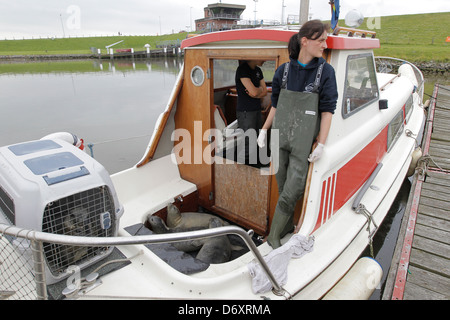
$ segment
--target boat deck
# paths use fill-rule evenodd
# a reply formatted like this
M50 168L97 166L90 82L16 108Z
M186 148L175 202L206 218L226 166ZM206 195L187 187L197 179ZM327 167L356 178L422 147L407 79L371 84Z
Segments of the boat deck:
M450 156L450 87L436 84L431 102L423 140L423 152L425 160L415 174L408 203L403 220L382 300L450 300Z

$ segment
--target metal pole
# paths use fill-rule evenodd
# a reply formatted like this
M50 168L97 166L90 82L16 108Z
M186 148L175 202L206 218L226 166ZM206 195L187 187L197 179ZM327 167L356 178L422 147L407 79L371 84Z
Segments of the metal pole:
M62 14L60 14L60 18L62 27L63 34L63 38L65 38L65 34L64 25L62 18Z
M35 278L37 298L39 300L47 300L47 293L45 273L45 262L43 252L43 246L42 242L35 240L31 240L31 248L34 267Z
M309 19L309 0L301 0L300 9L300 13L299 17L300 21L299 20L300 25L302 25L306 23Z
M254 17L254 23L255 27L257 25L256 18L257 10L256 5L258 1L259 0L252 0L255 2Z

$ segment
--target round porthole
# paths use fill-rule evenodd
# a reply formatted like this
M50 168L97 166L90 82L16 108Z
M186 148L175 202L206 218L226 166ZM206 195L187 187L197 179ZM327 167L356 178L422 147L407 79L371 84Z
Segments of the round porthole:
M200 86L204 83L205 77L205 75L203 69L198 66L196 66L192 69L191 74L191 79L194 85L196 86Z

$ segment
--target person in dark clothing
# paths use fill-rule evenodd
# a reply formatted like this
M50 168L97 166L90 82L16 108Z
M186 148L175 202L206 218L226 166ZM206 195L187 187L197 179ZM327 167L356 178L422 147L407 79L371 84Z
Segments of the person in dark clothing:
M298 33L292 37L288 48L290 56L290 61L280 66L275 73L272 85L272 108L258 138L258 146L264 147L267 131L273 124L272 130L276 129L279 133L278 159L276 177L279 190L279 197L267 241L274 248L281 246L280 238L293 229L292 219L296 203L304 193L308 168L308 162L315 162L321 158L328 135L338 96L335 71L322 57L324 51L327 47L326 43L328 26L317 20L313 20L304 24ZM310 152L315 141L316 147Z
M237 101L236 114L238 122L238 127L247 133L245 137L245 152L243 161L247 164L250 164L250 150L255 150L254 154L257 154L256 142L254 146L250 145L250 140L249 138L253 133L248 131L252 129L254 132L255 137L257 136L262 126L261 99L267 94L267 90L263 74L261 67L265 61L255 60L250 61L241 61L239 66L236 71L235 81L238 96ZM257 159L251 159L252 164L257 164Z

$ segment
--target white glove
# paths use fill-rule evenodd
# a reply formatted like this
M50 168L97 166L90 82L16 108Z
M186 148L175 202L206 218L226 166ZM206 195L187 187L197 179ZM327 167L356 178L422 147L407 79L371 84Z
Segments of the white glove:
M324 145L320 143L319 142L317 146L314 150L310 155L308 159L309 162L314 162L320 159L323 153Z
M260 133L258 137L257 142L258 146L261 148L265 147L265 141L267 134L267 129L261 129Z

